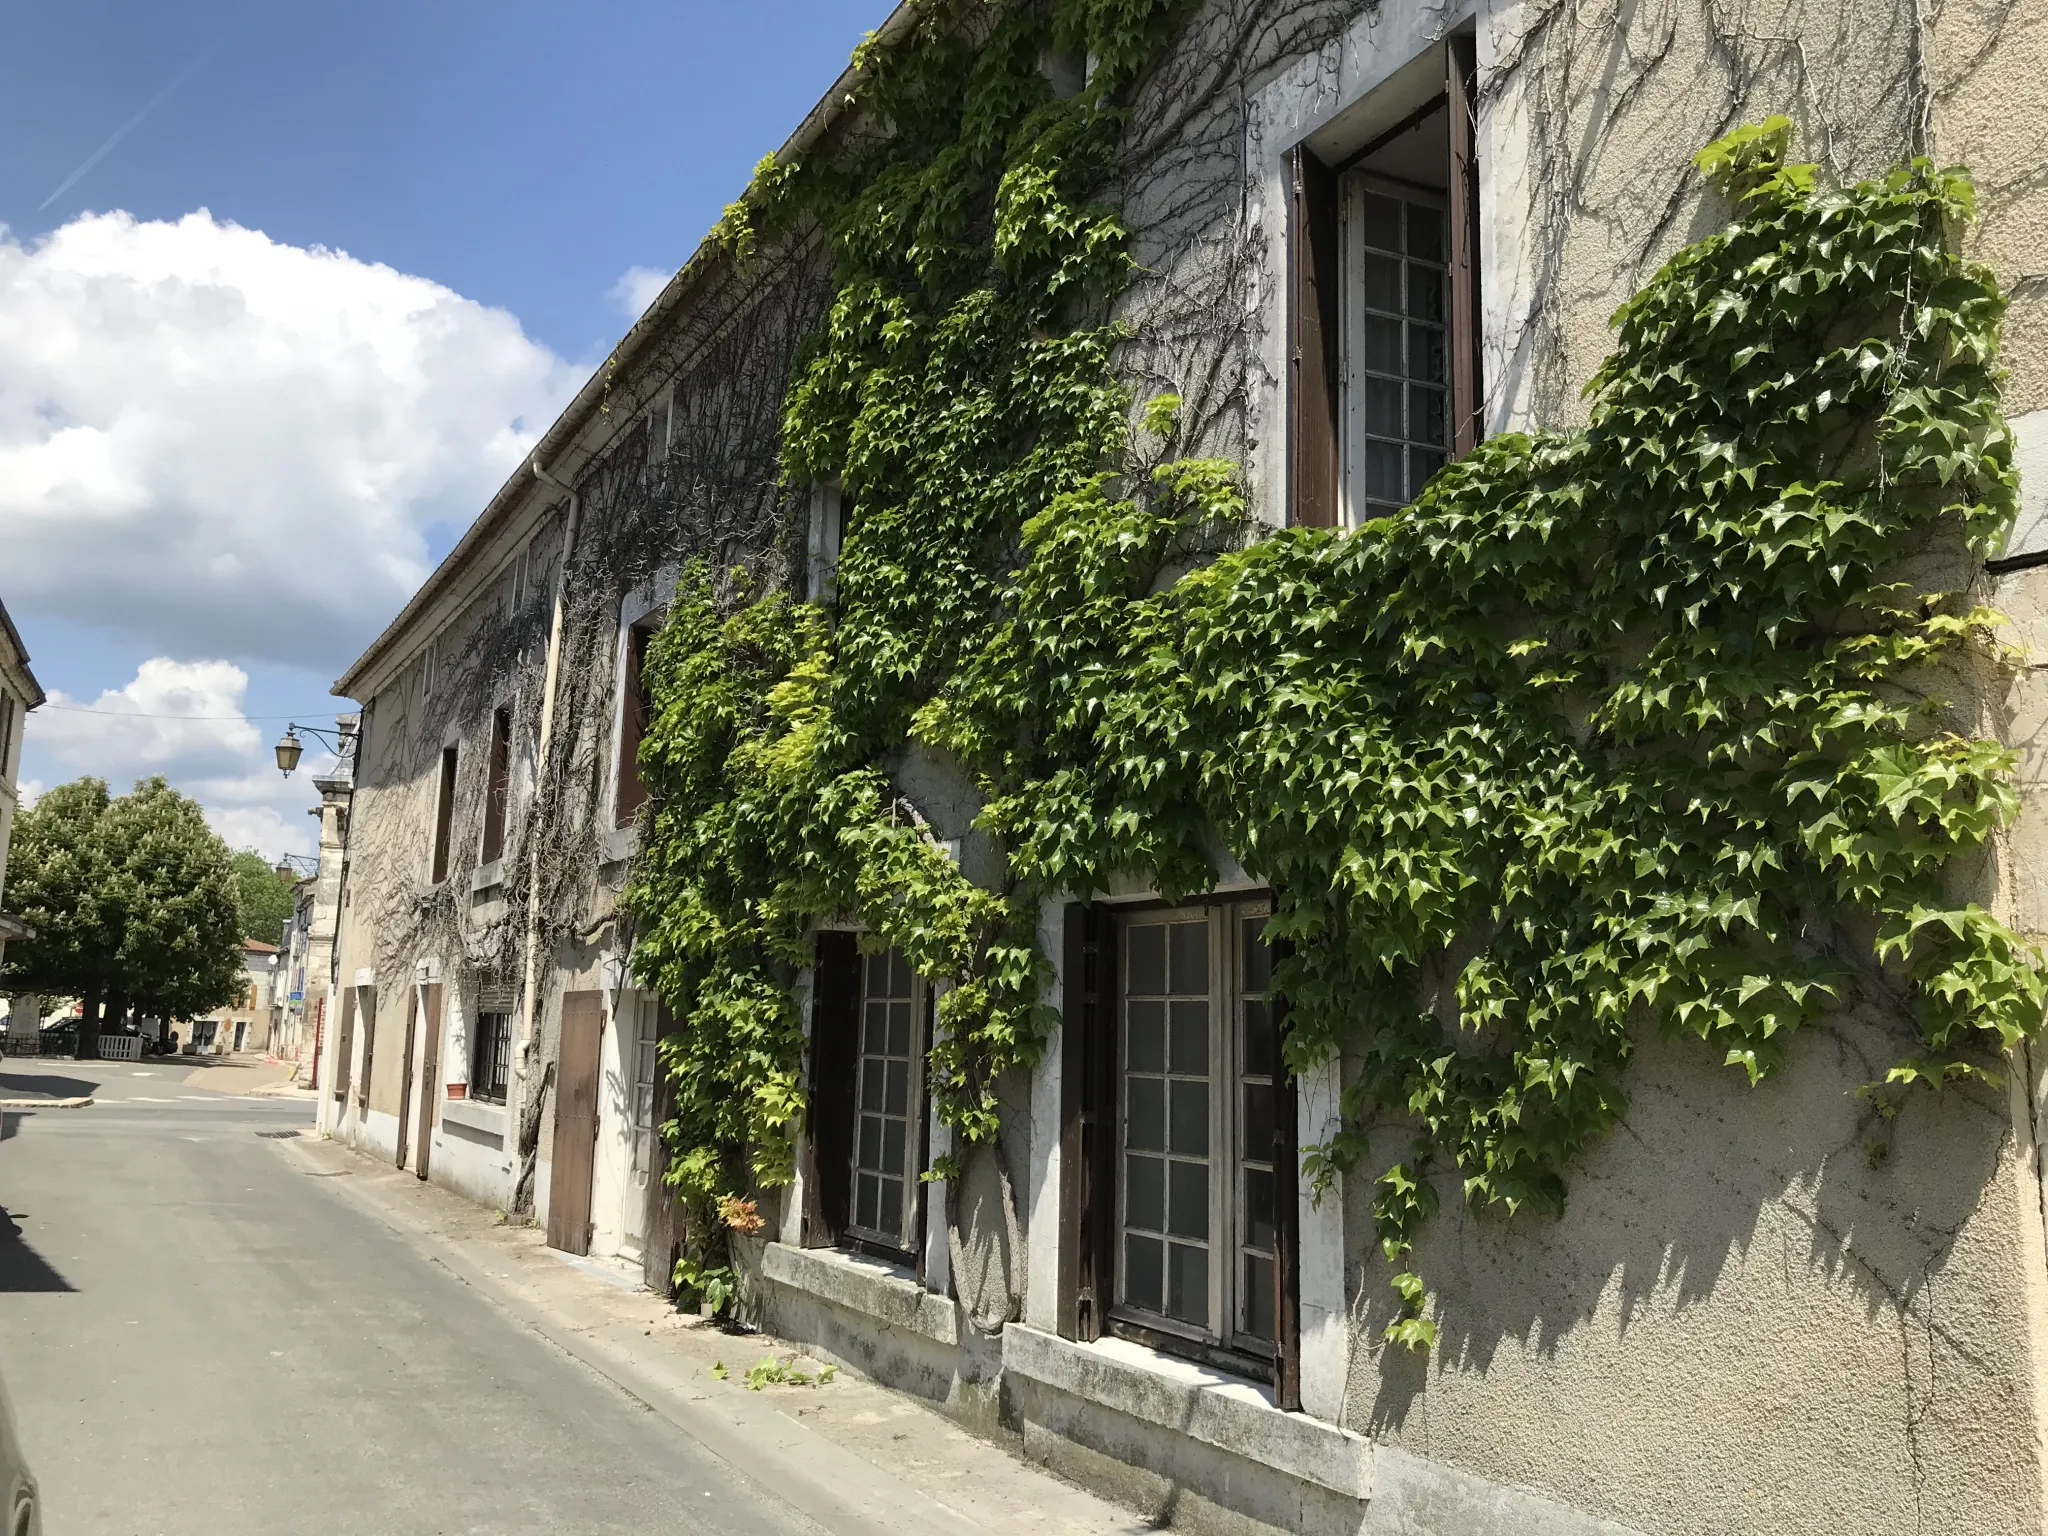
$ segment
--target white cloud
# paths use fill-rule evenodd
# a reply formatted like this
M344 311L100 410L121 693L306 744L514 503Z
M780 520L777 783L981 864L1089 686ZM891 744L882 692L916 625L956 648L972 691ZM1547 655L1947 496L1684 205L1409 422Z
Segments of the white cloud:
M136 779L159 773L204 805L209 823L235 848L254 847L270 858L285 852L310 853L317 849L317 827L307 811L316 798L309 779L332 762L309 751L299 773L289 782L278 773L268 736L243 715L248 679L241 669L225 661L182 662L159 656L143 663L133 680L88 702L53 690L45 707L28 716L27 743L77 775L103 777L115 793L125 792Z
M29 244L0 229L0 559L10 607L94 623L149 651L267 659L338 670L397 610L427 572L425 530L438 522L466 526L573 392L581 374L523 333L516 319L430 281L329 250L287 246L199 211L174 222L141 222L124 213L84 216Z
M627 269L614 284L608 295L616 308L630 320L637 321L660 294L674 274L670 271L635 265Z

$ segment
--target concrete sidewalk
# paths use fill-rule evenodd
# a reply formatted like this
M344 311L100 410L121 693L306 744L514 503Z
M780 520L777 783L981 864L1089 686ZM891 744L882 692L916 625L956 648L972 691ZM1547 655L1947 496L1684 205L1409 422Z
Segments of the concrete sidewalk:
M843 1371L822 1386L771 1385L756 1393L745 1386L747 1369L767 1359L816 1375L821 1365L797 1347L762 1334L738 1336L681 1314L639 1285L637 1272L549 1250L536 1228L506 1224L496 1214L338 1144L303 1134L270 1142L337 1193L377 1216L413 1246L704 1446L834 1532L851 1531L844 1515L849 1502L868 1516L862 1526L879 1533L985 1533L992 1536L1124 1536L1155 1529L1146 1519L1096 1498L968 1433L928 1405Z

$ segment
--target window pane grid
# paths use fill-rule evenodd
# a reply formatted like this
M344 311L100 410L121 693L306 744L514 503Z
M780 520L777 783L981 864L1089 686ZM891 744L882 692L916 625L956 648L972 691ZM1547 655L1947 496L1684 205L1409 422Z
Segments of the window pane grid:
M1209 926L1206 918L1134 925L1125 932L1123 1160L1124 1168L1122 1299L1127 1305L1206 1329L1211 1326L1210 1227L1211 1080Z
M1360 198L1361 270L1351 289L1361 308L1363 344L1357 377L1363 405L1360 451L1365 517L1386 516L1414 499L1447 458L1450 441L1447 319L1448 297L1444 212L1437 207L1370 190Z
M1235 1327L1241 1335L1270 1345L1274 1338L1274 1252L1276 1221L1274 1151L1281 1100L1275 1088L1280 1056L1269 996L1271 954L1262 937L1264 917L1243 917L1237 921L1240 963L1237 1005L1239 1013L1237 1083L1241 1107L1238 1123L1237 1191L1238 1288Z
M856 1091L857 1118L853 1176L853 1226L895 1245L912 1246L908 1223L914 1204L911 1198L912 1156L916 1144L912 1087L916 1055L915 984L908 962L898 950L867 956L863 968L860 1050Z

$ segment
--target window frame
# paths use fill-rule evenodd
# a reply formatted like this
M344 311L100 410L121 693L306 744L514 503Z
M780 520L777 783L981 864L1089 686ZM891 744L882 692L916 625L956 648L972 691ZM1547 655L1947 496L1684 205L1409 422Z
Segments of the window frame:
M436 791L435 830L431 853L430 884L439 885L448 879L451 864L454 799L459 761L459 745L451 743L443 746L440 756L440 769Z
M922 1176L927 1167L929 1110L925 1090L925 1058L929 1045L935 995L930 983L913 968L901 951L893 948L861 954L859 993L855 1011L854 1071L852 1075L853 1129L848 1166L839 1173L848 1187L847 1219L842 1230L840 1245L915 1267L924 1247L924 1203ZM899 1001L895 993L876 996L868 990L878 960L907 972L909 1021L902 1212L896 1233L859 1222L859 1189L862 1173L861 1126L870 1052L866 1049L868 1004Z
M652 797L640 771L638 752L652 718L652 702L646 683L645 665L657 625L648 616L625 625L618 657L618 722L616 730L612 820L614 831L630 829Z
M486 767L485 802L479 856L481 865L497 863L503 856L509 809L511 766L511 709L508 703L493 709Z
M1354 529L1366 520L1362 442L1354 424L1363 412L1353 404L1353 374L1362 371L1353 318L1363 277L1351 209L1359 176L1412 187L1362 164L1401 134L1444 112L1448 136L1441 186L1426 189L1444 203L1446 464L1471 450L1483 433L1484 364L1482 342L1476 42L1472 32L1461 29L1436 46L1439 85L1436 95L1331 165L1305 140L1288 151L1289 187L1284 282L1289 363L1285 402L1287 473L1285 520L1289 525Z
M467 1052L467 1078L466 1097L478 1103L503 1107L509 1098L511 1018L510 1010L480 1007L474 1012ZM486 1066L496 1069L487 1073Z
M1241 923L1269 918L1273 906L1269 893L1230 891L1171 906L1160 901L1117 906L1110 914L1114 960L1107 996L1115 1088L1110 1114L1108 1253L1097 1257L1098 1284L1109 1296L1101 1311L1101 1331L1241 1373L1272 1373L1284 1350L1281 1300L1280 1213L1276 1208L1272 1279L1273 1334L1262 1338L1240 1328L1238 1304L1243 1255L1242 1171L1248 1159L1241 1139L1244 1072L1242 1003L1252 996L1243 986L1243 952L1236 938ZM1200 1326L1126 1301L1130 1074L1127 1054L1131 929L1196 919L1208 927L1208 1236L1208 1310ZM1276 1057L1273 1084L1276 1114L1286 1114L1294 1102L1291 1083ZM1280 1002L1270 986L1270 959L1267 989L1257 996L1267 1004L1278 1044ZM1274 1179L1274 1200L1291 1192L1285 1180Z

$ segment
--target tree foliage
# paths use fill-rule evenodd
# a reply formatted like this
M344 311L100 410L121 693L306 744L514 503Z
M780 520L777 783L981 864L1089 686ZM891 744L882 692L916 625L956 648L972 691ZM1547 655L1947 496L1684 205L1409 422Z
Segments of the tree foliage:
M1211 885L1213 838L1272 888L1294 1067L1354 1055L1340 1132L1306 1159L1320 1185L1364 1153L1372 1126L1405 1127L1415 1151L1375 1176L1377 1228L1403 1305L1393 1338L1428 1344L1423 1282L1402 1267L1446 1170L1473 1204L1559 1210L1570 1160L1617 1121L1633 1033L1651 1023L1695 1034L1754 1083L1777 1069L1801 1026L1865 997L1906 997L1922 1044L1891 1078L1934 1085L1975 1073L2042 1023L2041 958L1980 905L1954 898L1947 871L2014 812L2007 751L1956 730L1942 688L1990 659L1990 615L1910 574L1995 549L2016 507L2011 438L1998 412L1996 284L1955 252L1973 205L1967 176L1917 161L1882 179L1831 189L1786 158L1782 118L1711 145L1700 158L1733 217L1670 261L1620 312L1585 431L1501 435L1438 475L1413 506L1348 533L1250 527L1235 465L1184 456L1171 396L1140 411L1115 376L1107 306L1128 271L1121 221L1093 198L1116 145L1119 95L1141 71L1174 7L1104 1L1000 8L986 27L932 6L909 47L869 57L859 99L883 131L819 160L766 167L724 225L737 250L809 221L839 257L836 302L786 401L784 463L790 480L842 479L855 506L830 601L808 603L701 564L687 570L649 668L657 708L641 757L658 803L632 891L640 972L674 1001L675 1184L698 1202L785 1177L802 1106L800 1017L790 989L814 917L847 912L948 989L927 1075L939 1114L967 1142L994 1134L997 1074L1033 1061L1050 1026L1034 927L1041 898L1138 874L1171 899ZM1007 864L1000 889L976 888L931 840L889 779L908 742L970 771ZM1039 61L1063 48L1096 60L1085 91L1056 98Z
M90 777L55 787L19 817L9 861L8 904L36 929L36 939L11 943L6 951L6 985L13 990L120 999L157 1018L186 1018L226 1004L238 997L244 981L241 959L241 924L230 854L196 803L157 777L139 781L130 794L110 799L105 782Z
M284 926L291 919L296 903L296 880L288 874L282 874L254 850L240 850L231 855L231 866L236 892L236 904L242 937L275 945L280 942Z

